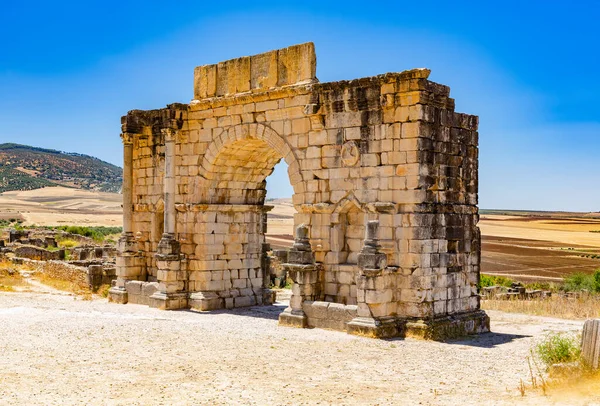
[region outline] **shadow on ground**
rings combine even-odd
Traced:
[[[485,348],[490,348],[509,343],[515,340],[533,337],[529,335],[525,335],[501,333],[491,332],[459,339],[445,341],[446,343]]]
[[[224,314],[238,316],[254,317],[274,320],[278,320],[279,316],[289,304],[277,302],[272,305],[262,306],[256,306],[233,309],[225,309],[202,312],[195,311],[188,309],[175,310],[177,311],[195,313],[199,315],[217,315]]]
[[[177,310],[184,312],[201,313],[201,315],[216,315],[225,314],[234,316],[249,317],[254,317],[272,320],[278,320],[279,316],[290,303],[286,300],[271,305],[263,306],[256,306],[233,309],[226,309],[203,312],[192,311],[188,309],[184,310]],[[445,340],[445,343],[453,345],[459,345],[483,348],[493,348],[497,346],[509,343],[515,340],[533,337],[529,335],[509,334],[507,333],[490,332],[481,334],[464,337],[459,339]],[[390,342],[404,340],[404,337],[394,337],[383,340]]]
[[[457,339],[445,340],[441,341],[435,340],[421,340],[425,342],[442,342],[447,344],[468,346],[484,348],[492,348],[502,344],[506,344],[518,339],[528,338],[533,336],[525,335],[498,333],[491,332],[489,333],[485,333],[478,335],[473,335],[464,337]],[[405,340],[405,337],[391,337],[383,340],[391,342]]]

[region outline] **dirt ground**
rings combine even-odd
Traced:
[[[566,275],[576,272],[590,273],[594,270],[600,268],[600,258],[591,257],[600,254],[600,249],[581,245],[574,245],[545,241],[489,236],[483,235],[482,240],[482,252],[481,273],[493,275],[502,275],[524,281],[540,280],[551,281],[560,281]]]
[[[526,358],[532,345],[549,331],[579,331],[581,322],[490,312],[493,333],[447,343],[412,340],[378,340],[356,337],[333,331],[277,327],[277,316],[286,304],[218,312],[161,311],[143,306],[110,304],[104,299],[83,301],[64,294],[20,292],[0,294],[0,404],[55,405],[129,405],[246,404],[250,405],[293,404],[450,404],[518,404],[563,403],[565,393],[551,393],[546,397],[530,389],[523,398],[517,389],[521,379],[528,383],[529,371]],[[575,404],[584,404],[585,399],[569,398]],[[600,395],[586,399],[600,401]]]
[[[44,226],[67,225],[104,226],[122,226],[122,198],[121,194],[96,192],[63,187],[49,187],[28,191],[17,191],[0,193],[0,218],[8,219],[13,218],[23,218],[25,226],[34,224]]]
[[[483,215],[479,224],[482,235],[482,255],[481,272],[486,274],[501,275],[524,281],[559,281],[566,275],[577,272],[591,273],[600,267],[600,248],[600,232],[590,232],[600,230],[600,220],[596,219],[572,217],[568,218],[544,216],[525,217],[500,215]]]
[[[547,218],[489,215],[482,215],[479,224],[482,235],[487,236],[524,239],[529,240],[558,242],[569,245],[581,245],[600,248],[600,232],[590,232],[593,231],[600,231],[600,220],[596,219],[568,218]]]

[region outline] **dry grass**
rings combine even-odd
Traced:
[[[593,371],[584,367],[579,363],[572,363],[569,368],[563,370],[559,369],[551,369],[546,377],[540,368],[530,366],[531,376],[531,382],[524,383],[522,379],[520,384],[517,388],[522,397],[531,392],[536,392],[548,397],[552,404],[596,404],[589,401],[600,401],[600,371]],[[531,362],[528,356],[528,362]]]
[[[9,261],[5,259],[0,259],[0,291],[15,291],[15,287],[26,286],[27,284],[26,280],[22,276],[19,270],[28,271],[32,271],[31,267],[22,265],[15,265]]]
[[[107,298],[108,296],[109,290],[111,287],[111,285],[107,284],[103,284],[97,289],[96,293],[102,297]]]
[[[600,401],[600,371],[595,371],[583,365],[580,355],[580,345],[581,339],[580,334],[568,333],[551,333],[530,350],[531,355],[526,357],[530,374],[528,382],[521,381],[517,388],[522,397],[531,392],[538,393],[548,397],[552,404],[590,404],[591,400]]]
[[[553,392],[562,393],[566,399],[571,396],[577,396],[586,397],[600,394],[600,371],[595,371],[583,370],[581,374],[576,376],[571,375],[565,376],[551,376],[550,385]]]
[[[554,317],[568,319],[584,319],[600,317],[600,296],[596,295],[587,294],[576,298],[572,297],[554,296],[546,299],[526,300],[512,299],[514,300],[481,300],[481,306],[483,310],[496,310],[514,313],[521,313],[540,316]]]
[[[0,291],[16,291],[15,287],[22,286],[29,286],[27,279],[22,276],[21,272],[30,272],[33,278],[43,284],[58,290],[73,293],[85,299],[92,299],[92,292],[87,283],[85,273],[76,267],[65,263],[51,261],[43,263],[30,263],[16,264],[6,259],[0,259]],[[106,298],[109,287],[102,286],[98,292]]]

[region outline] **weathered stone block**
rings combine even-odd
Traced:
[[[192,310],[206,311],[213,310],[217,310],[222,308],[224,304],[224,300],[218,296],[215,292],[198,292],[190,294],[189,299],[189,305]]]

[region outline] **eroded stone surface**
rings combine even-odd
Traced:
[[[430,70],[419,69],[348,81],[317,83],[314,47],[311,43],[200,67],[194,71],[194,100],[188,104],[172,104],[160,110],[131,111],[121,119],[125,152],[124,230],[127,250],[121,254],[129,259],[118,264],[116,289],[123,289],[127,280],[158,282],[155,305],[162,308],[189,306],[205,309],[228,308],[264,303],[269,278],[263,262],[266,225],[266,179],[280,160],[286,160],[296,210],[295,225],[305,224],[315,269],[321,276],[317,285],[309,282],[311,299],[344,305],[357,306],[357,317],[378,321],[436,319],[479,311],[478,286],[480,258],[480,236],[477,224],[478,117],[455,112],[449,88],[428,80]],[[359,274],[358,266],[367,220],[378,220],[378,250],[370,262],[384,267],[378,276]],[[177,245],[166,262],[158,248]],[[299,313],[303,303],[294,303]]]

